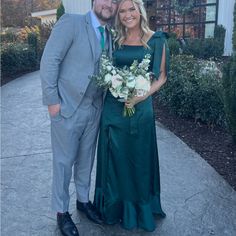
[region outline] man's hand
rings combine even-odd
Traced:
[[[60,108],[60,104],[57,104],[53,105],[49,105],[48,108],[49,113],[51,116],[55,116],[58,112],[59,114]]]

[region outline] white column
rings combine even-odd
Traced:
[[[233,25],[233,15],[235,0],[219,0],[218,16],[218,20],[217,24],[219,25],[223,25],[226,30],[225,41],[225,46],[224,55],[227,56],[231,55],[232,53],[232,43]]]
[[[66,13],[79,14],[84,14],[91,10],[92,5],[91,0],[62,0],[65,10]]]

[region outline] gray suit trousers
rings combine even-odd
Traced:
[[[63,117],[60,113],[55,116],[51,117],[51,139],[53,155],[53,173],[52,196],[52,209],[58,212],[64,212],[68,211],[70,198],[69,193],[69,189],[72,173],[72,169],[74,166],[74,177],[77,199],[82,202],[88,202],[91,178],[91,173],[93,165],[95,153],[97,137],[101,112],[101,105],[93,104],[92,98],[84,97],[81,103],[71,117],[67,118]],[[101,103],[102,105],[102,97],[101,99]]]

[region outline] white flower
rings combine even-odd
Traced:
[[[150,80],[145,79],[142,75],[139,75],[138,77],[137,75],[135,88],[136,90],[140,90],[149,91],[150,89]]]
[[[112,70],[112,66],[108,65],[109,66],[106,66],[107,71],[111,71]]]
[[[111,82],[112,79],[112,75],[110,74],[106,74],[104,78],[104,81],[107,85],[110,81]]]
[[[118,91],[118,94],[120,98],[125,98],[123,99],[127,100],[129,93],[129,89],[126,87],[122,88],[122,89]]]
[[[134,88],[135,88],[135,83],[136,85],[135,78],[134,76],[130,76],[127,81],[126,86],[131,89]]]
[[[114,69],[110,72],[114,75],[118,74],[117,73],[115,69]]]
[[[114,90],[111,86],[109,89],[109,90],[114,97],[117,98],[118,96],[118,91]]]
[[[116,89],[122,85],[122,77],[121,76],[117,74],[118,75],[113,75],[111,80],[112,84],[112,88],[115,89]]]
[[[117,34],[116,30],[112,28],[110,29],[111,35],[113,40],[116,38]]]
[[[144,96],[150,89],[151,80],[150,77],[150,73],[148,72],[150,60],[150,54],[145,55],[145,57],[140,63],[136,60],[129,66],[124,66],[123,68],[115,67],[112,63],[111,59],[104,54],[101,56],[100,71],[99,75],[92,76],[99,87],[106,88],[110,91],[113,96],[118,99],[118,101],[122,102],[134,96]],[[125,111],[124,115],[128,114],[130,116],[134,114],[134,110],[130,111],[131,108],[124,107],[124,111]]]

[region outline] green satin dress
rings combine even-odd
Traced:
[[[155,122],[152,103],[152,96],[135,106],[136,110],[132,117],[123,117],[124,103],[118,101],[108,92],[105,99],[101,120],[97,154],[97,168],[95,192],[94,203],[103,218],[105,223],[110,224],[120,223],[126,229],[141,228],[147,231],[154,231],[156,226],[154,215],[156,214],[164,217],[165,215],[161,207],[160,196],[160,182],[158,153],[156,135]],[[132,46],[124,45],[113,52],[114,63],[117,67],[130,66],[135,59],[141,62],[147,52],[151,55],[151,60],[150,71],[151,69],[158,79],[160,69],[163,47],[165,44],[166,56],[166,70],[168,70],[169,60],[169,56],[164,33],[160,32],[156,32],[148,42],[150,48],[146,48],[142,46]]]

